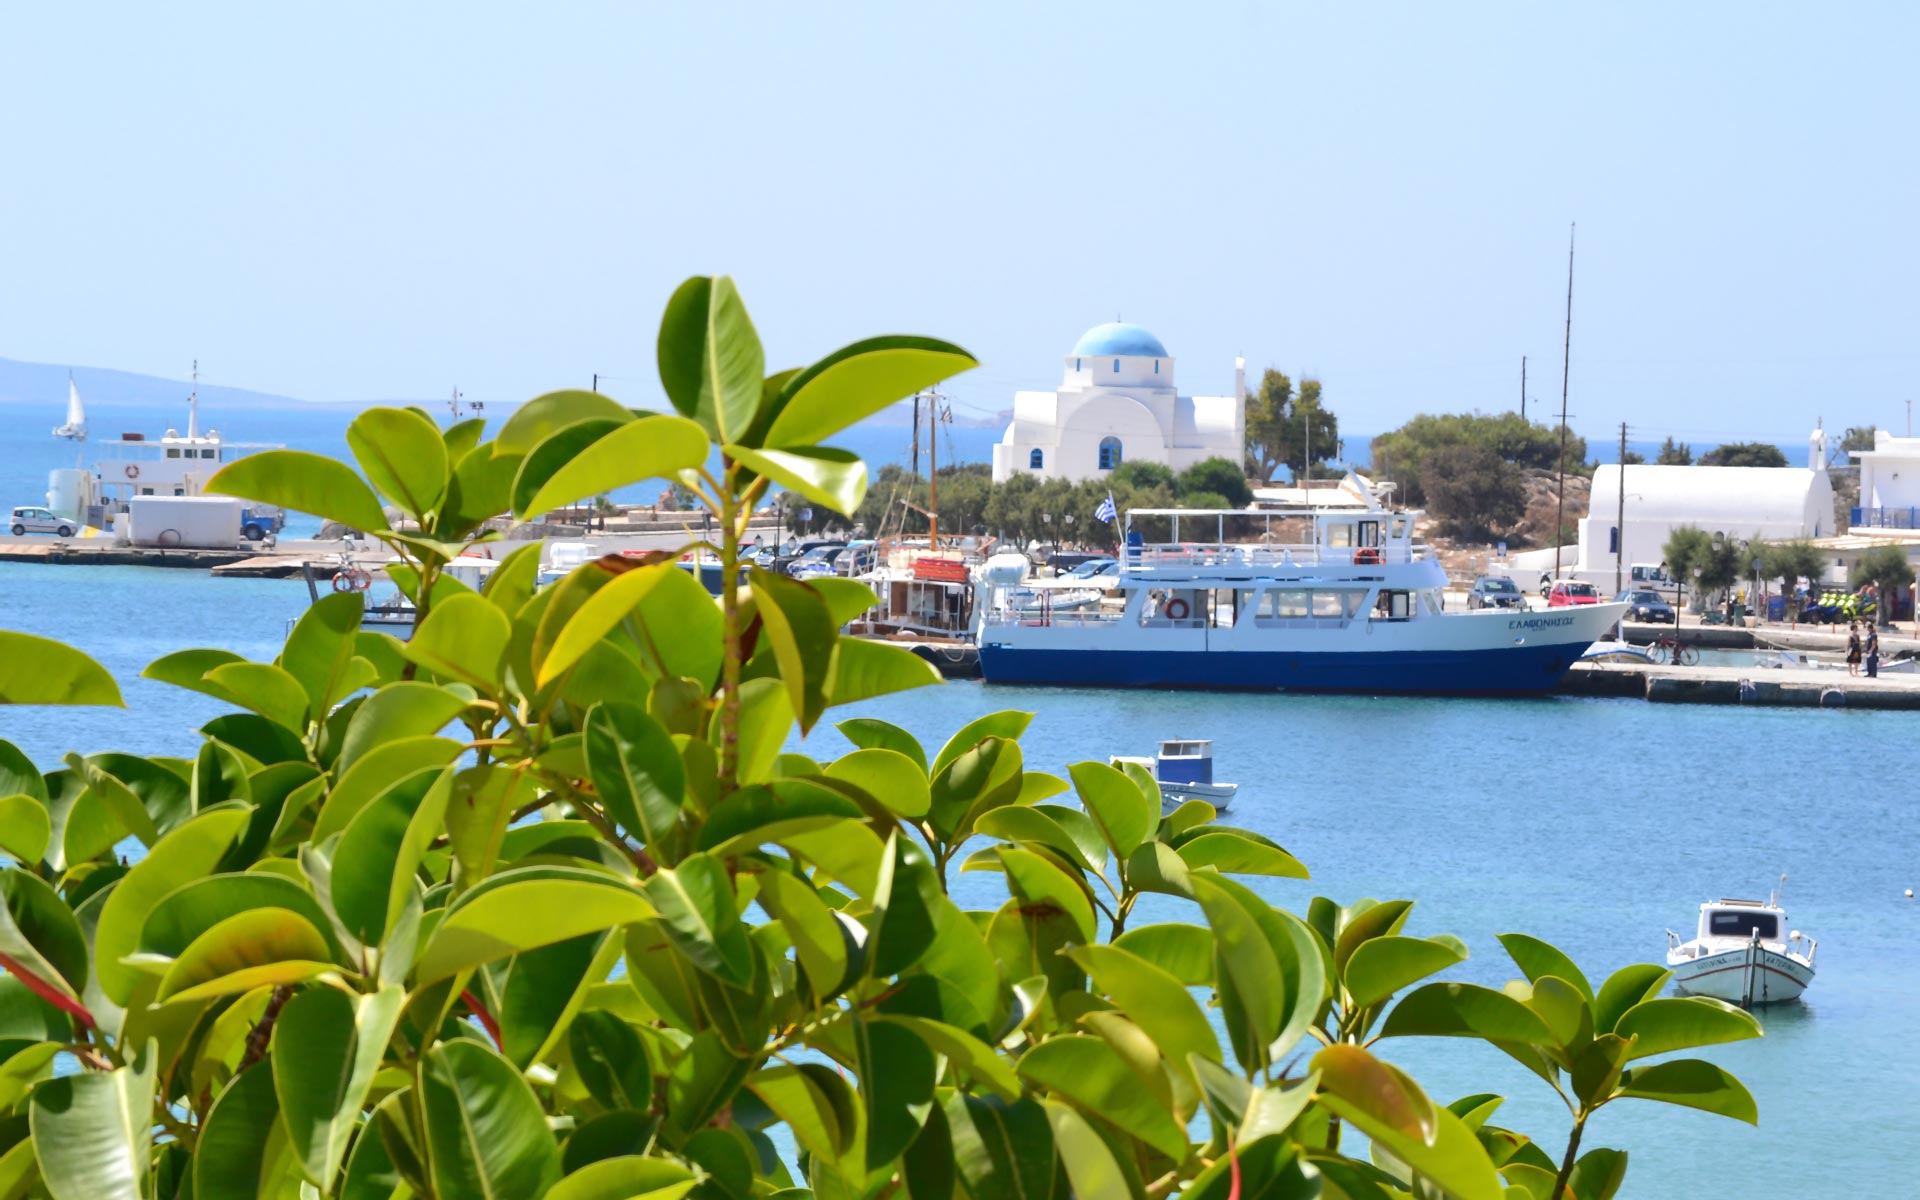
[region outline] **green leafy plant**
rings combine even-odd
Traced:
[[[637,413],[589,391],[538,396],[486,440],[475,422],[441,429],[413,409],[366,412],[348,433],[362,472],[311,455],[270,451],[225,468],[214,487],[359,524],[390,547],[419,619],[409,642],[361,630],[358,594],[327,595],[301,618],[272,662],[207,648],[166,655],[144,674],[222,702],[190,758],[74,754],[49,771],[0,745],[0,1195],[95,1200],[190,1197],[906,1197],[1608,1197],[1625,1155],[1577,1148],[1592,1114],[1615,1098],[1650,1098],[1754,1119],[1745,1089],[1709,1064],[1641,1059],[1758,1032],[1750,1017],[1714,1002],[1657,998],[1664,972],[1627,967],[1595,994],[1557,950],[1506,938],[1526,980],[1501,991],[1424,982],[1467,956],[1457,938],[1408,936],[1409,902],[1310,903],[1303,919],[1247,885],[1307,876],[1291,853],[1194,801],[1170,809],[1146,772],[1084,761],[1060,776],[1029,769],[1020,743],[1031,713],[986,714],[934,749],[873,715],[837,721],[853,750],[827,760],[792,748],[842,706],[938,681],[910,652],[838,634],[875,597],[852,580],[799,582],[742,567],[745,521],[774,485],[838,512],[859,508],[866,468],[820,440],[973,362],[961,349],[923,337],[872,338],[799,369],[768,374],[746,308],[725,278],[689,280],[669,302],[658,354],[672,414]],[[665,475],[710,513],[726,583],[717,602],[666,555],[603,559],[536,589],[537,549],[510,552],[477,593],[443,570],[502,509],[517,519]],[[1382,1037],[1474,1036],[1521,1060],[1567,1099],[1574,1125],[1563,1164],[1487,1120],[1499,1098],[1475,1095],[1442,1106],[1374,1051]],[[4,700],[117,704],[113,681],[78,651],[5,633]],[[948,889],[966,871],[998,877],[994,906],[963,910]]]

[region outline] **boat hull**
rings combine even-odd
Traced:
[[[1738,1005],[1777,1003],[1798,999],[1813,980],[1814,970],[1806,961],[1761,947],[1754,950],[1742,948],[1689,958],[1669,954],[1668,965],[1674,970],[1674,983],[1685,994],[1715,998]]]
[[[988,682],[1039,685],[1234,690],[1461,695],[1528,695],[1552,690],[1584,648],[1584,644],[1510,646],[1486,649],[1349,652],[1232,651],[1206,652],[1145,650],[1103,653],[981,644],[981,670]]]

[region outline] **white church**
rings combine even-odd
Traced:
[[[993,453],[993,479],[997,484],[1019,473],[1075,481],[1108,473],[1128,461],[1152,461],[1178,471],[1215,456],[1239,465],[1245,458],[1245,361],[1235,359],[1235,395],[1223,397],[1182,397],[1175,392],[1174,360],[1156,336],[1136,325],[1109,322],[1090,329],[1066,356],[1063,381],[1058,391],[1021,391],[1015,395],[1014,418]]]

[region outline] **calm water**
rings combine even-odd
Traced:
[[[1461,701],[1093,692],[951,684],[859,707],[909,727],[933,748],[969,718],[1003,707],[1038,713],[1023,743],[1030,766],[1063,774],[1067,761],[1151,752],[1160,737],[1214,738],[1220,778],[1243,784],[1232,819],[1276,839],[1311,867],[1311,883],[1273,882],[1261,890],[1299,911],[1313,894],[1418,898],[1412,932],[1459,934],[1474,951],[1457,975],[1495,986],[1513,975],[1493,935],[1517,928],[1559,943],[1593,976],[1664,953],[1664,927],[1690,932],[1698,902],[1722,894],[1760,896],[1783,870],[1791,922],[1820,939],[1819,976],[1806,1003],[1763,1012],[1768,1038],[1714,1051],[1757,1095],[1761,1128],[1649,1104],[1619,1103],[1595,1118],[1586,1144],[1630,1147],[1632,1196],[1913,1195],[1908,1113],[1920,1104],[1920,1050],[1910,1033],[1920,981],[1920,907],[1901,892],[1920,885],[1920,843],[1909,794],[1920,782],[1920,738],[1905,714],[1650,705],[1639,701]],[[48,766],[67,750],[190,753],[194,727],[220,710],[210,699],[132,678],[147,662],[175,648],[211,644],[266,658],[306,601],[302,585],[136,568],[0,566],[0,626],[64,638],[92,652],[124,682],[130,710],[0,709],[0,733]],[[1567,1118],[1545,1086],[1492,1049],[1442,1041],[1382,1044],[1442,1100],[1485,1089],[1511,1096],[1501,1119],[1559,1151]],[[975,874],[960,881],[961,900],[984,905],[997,879]],[[1792,1172],[1839,1147],[1852,1150],[1812,1182]],[[823,758],[846,748],[829,729],[807,747]]]

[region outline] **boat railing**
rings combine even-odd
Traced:
[[[1126,548],[1121,560],[1124,571],[1137,572],[1202,568],[1407,564],[1427,557],[1428,549],[1424,544],[1392,544],[1372,547],[1322,546],[1312,543],[1292,544],[1180,543]]]
[[[982,616],[985,624],[999,626],[1069,626],[1084,627],[1114,625],[1122,621],[1122,613],[1079,608],[1055,610],[1045,606],[1019,609],[990,609]],[[1198,628],[1200,623],[1194,620],[1193,625]]]

